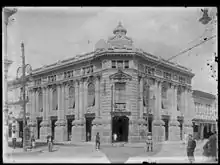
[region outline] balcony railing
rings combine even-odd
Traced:
[[[115,103],[114,106],[114,111],[121,112],[127,111],[126,110],[126,103]]]

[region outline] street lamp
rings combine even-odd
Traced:
[[[7,144],[8,147],[8,103],[7,90],[8,92],[7,79],[8,69],[9,67],[12,63],[12,61],[7,59],[7,27],[9,22],[9,18],[18,11],[16,10],[18,9],[13,8],[15,9],[4,8],[3,10],[4,20],[4,75],[4,87],[5,91],[4,96],[4,126],[5,136],[7,142],[3,144]]]
[[[27,151],[26,144],[26,132],[27,126],[26,119],[27,121],[26,116],[26,103],[28,102],[28,98],[26,98],[26,88],[25,90],[27,79],[26,74],[25,72],[29,73],[27,74],[31,73],[32,69],[31,65],[27,64],[25,64],[25,59],[24,48],[24,44],[22,41],[21,45],[22,57],[22,66],[17,69],[17,78],[18,80],[19,76],[21,73],[22,72],[21,78],[23,97],[22,104],[23,102],[23,111],[24,109],[23,114],[23,147],[24,151]]]

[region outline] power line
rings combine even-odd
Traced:
[[[210,38],[206,38],[201,42],[191,47],[186,49],[175,55],[171,57],[166,60],[167,61],[171,60],[182,54],[183,54],[189,51],[190,50],[191,50],[196,47],[197,47],[210,40],[216,37],[216,35],[212,36]],[[155,68],[163,62],[161,61],[156,65],[151,68]]]

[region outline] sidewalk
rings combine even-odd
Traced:
[[[14,154],[12,155],[17,154],[15,155],[20,154],[26,154],[31,153],[40,152],[44,149],[42,147],[40,148],[33,149],[25,151],[24,152],[23,148],[18,148],[14,149],[11,147],[6,147],[8,148],[4,149],[4,155],[9,156],[7,155]]]

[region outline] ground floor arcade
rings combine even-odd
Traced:
[[[163,142],[165,140],[173,141],[182,140],[185,130],[184,121],[183,117],[177,117],[178,124],[175,126],[171,125],[171,120],[170,116],[162,115],[161,120],[163,124],[159,125],[154,124],[154,117],[151,113],[148,117],[144,114],[142,123],[138,121],[140,119],[134,120],[130,114],[116,114],[112,115],[112,118],[103,118],[99,119],[95,118],[95,114],[86,114],[84,119],[80,122],[76,123],[75,116],[73,115],[66,115],[64,125],[58,125],[57,123],[58,119],[57,116],[51,116],[49,119],[49,125],[46,126],[42,125],[43,117],[37,117],[35,124],[30,126],[33,133],[36,139],[40,139],[44,140],[46,135],[50,134],[54,137],[56,141],[94,141],[94,138],[97,132],[99,132],[101,136],[102,141],[108,143],[112,142],[113,134],[117,134],[117,141],[132,142],[141,142],[146,140],[147,132],[152,132],[155,138],[159,136],[160,133],[160,138]],[[23,125],[22,120],[18,120],[17,124],[18,136],[20,137],[23,131],[22,129]],[[192,130],[193,127],[188,129]]]

